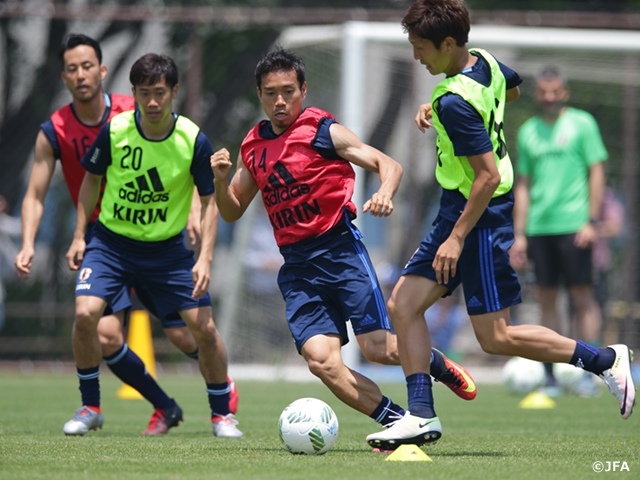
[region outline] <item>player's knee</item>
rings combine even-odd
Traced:
[[[500,355],[504,354],[508,349],[509,351],[510,343],[508,335],[504,334],[496,334],[492,335],[480,334],[475,335],[482,349],[486,353],[496,355]]]
[[[388,350],[386,342],[382,342],[368,341],[363,345],[362,352],[365,359],[371,362],[382,364],[394,364],[394,359]]]
[[[74,329],[78,332],[84,332],[86,331],[93,332],[97,330],[98,320],[96,317],[95,313],[85,307],[79,306],[76,310],[74,321]]]
[[[387,301],[387,308],[389,316],[392,318],[394,323],[403,323],[410,322],[414,318],[416,313],[413,308],[408,302],[403,302],[393,296]]]
[[[327,357],[321,357],[319,358],[311,358],[307,359],[308,367],[310,372],[315,376],[319,378],[324,381],[328,380],[335,376],[336,369],[337,365]]]
[[[212,319],[207,320],[199,322],[190,328],[192,334],[196,342],[201,341],[213,340],[217,333],[215,326]]]
[[[167,336],[173,344],[173,345],[184,352],[188,353],[192,353],[197,349],[197,345],[195,340],[193,336],[189,330],[185,328],[178,328],[174,329],[165,329]]]

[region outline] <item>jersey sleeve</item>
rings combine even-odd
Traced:
[[[583,148],[585,160],[588,166],[590,166],[608,159],[608,153],[602,139],[600,131],[595,118],[590,114],[585,114],[584,129],[582,130],[584,142]]]
[[[515,71],[503,64],[498,61],[499,68],[504,76],[506,81],[506,90],[509,90],[518,86],[524,81],[522,79]]]
[[[50,118],[49,120],[41,124],[40,127],[48,140],[52,147],[55,159],[60,159],[61,157],[60,148],[54,126]]]
[[[104,175],[112,162],[110,140],[110,122],[107,122],[97,135],[96,139],[87,152],[83,157],[81,161],[82,166],[90,173],[97,175]]]
[[[311,143],[311,147],[323,157],[328,160],[343,160],[337,153],[330,134],[330,126],[335,123],[337,123],[335,119],[329,117],[325,117],[319,120],[316,136]]]
[[[482,118],[472,105],[457,94],[447,93],[440,98],[436,106],[438,116],[447,133],[453,145],[455,156],[470,156],[483,154],[493,150],[493,146],[489,134],[486,129]]]
[[[213,185],[214,176],[210,166],[210,158],[213,154],[213,149],[207,137],[200,131],[196,139],[194,151],[194,156],[191,167],[191,173],[194,179],[195,184],[201,197],[210,195],[214,193],[214,183]]]

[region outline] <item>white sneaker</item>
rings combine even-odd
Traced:
[[[383,431],[368,435],[366,439],[370,446],[376,449],[383,450],[396,450],[400,445],[407,444],[411,444],[420,446],[426,443],[434,443],[442,436],[442,427],[438,417],[428,418],[424,418],[411,415],[408,410],[402,419],[396,422],[389,428]]]
[[[216,416],[213,422],[213,432],[214,436],[219,437],[241,438],[243,434],[237,427],[238,422],[231,413],[225,416],[217,417]]]
[[[103,415],[85,406],[83,406],[76,411],[72,420],[66,422],[63,428],[64,435],[79,435],[81,436],[85,434],[90,430],[95,430],[98,428],[102,429],[103,423]]]
[[[620,344],[607,346],[616,352],[616,356],[613,365],[611,368],[603,372],[601,376],[608,387],[611,394],[615,396],[620,406],[620,413],[623,419],[627,419],[631,415],[635,400],[636,389],[633,380],[630,367],[630,363],[633,359],[633,352],[625,345]]]

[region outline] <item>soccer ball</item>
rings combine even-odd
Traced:
[[[582,381],[585,375],[585,371],[582,369],[566,363],[558,363],[553,365],[553,372],[559,386],[567,392],[575,394],[578,390],[578,388]]]
[[[514,394],[527,394],[542,386],[545,378],[545,374],[544,367],[542,363],[519,357],[512,357],[504,366],[502,372],[503,381],[508,391]]]
[[[339,427],[337,417],[331,407],[319,399],[311,398],[301,398],[288,405],[283,411],[279,419],[278,428],[280,437],[287,450],[294,454],[320,455],[326,453],[337,441]]]

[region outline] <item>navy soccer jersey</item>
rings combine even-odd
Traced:
[[[361,241],[362,235],[345,214],[345,218],[337,226],[320,236],[279,248],[285,260],[278,276],[278,283],[286,304],[286,315],[298,352],[307,340],[316,335],[336,334],[341,337],[343,345],[349,342],[346,322],[351,321],[354,333],[358,335],[382,329],[389,330],[390,325],[382,292],[366,249]]]

